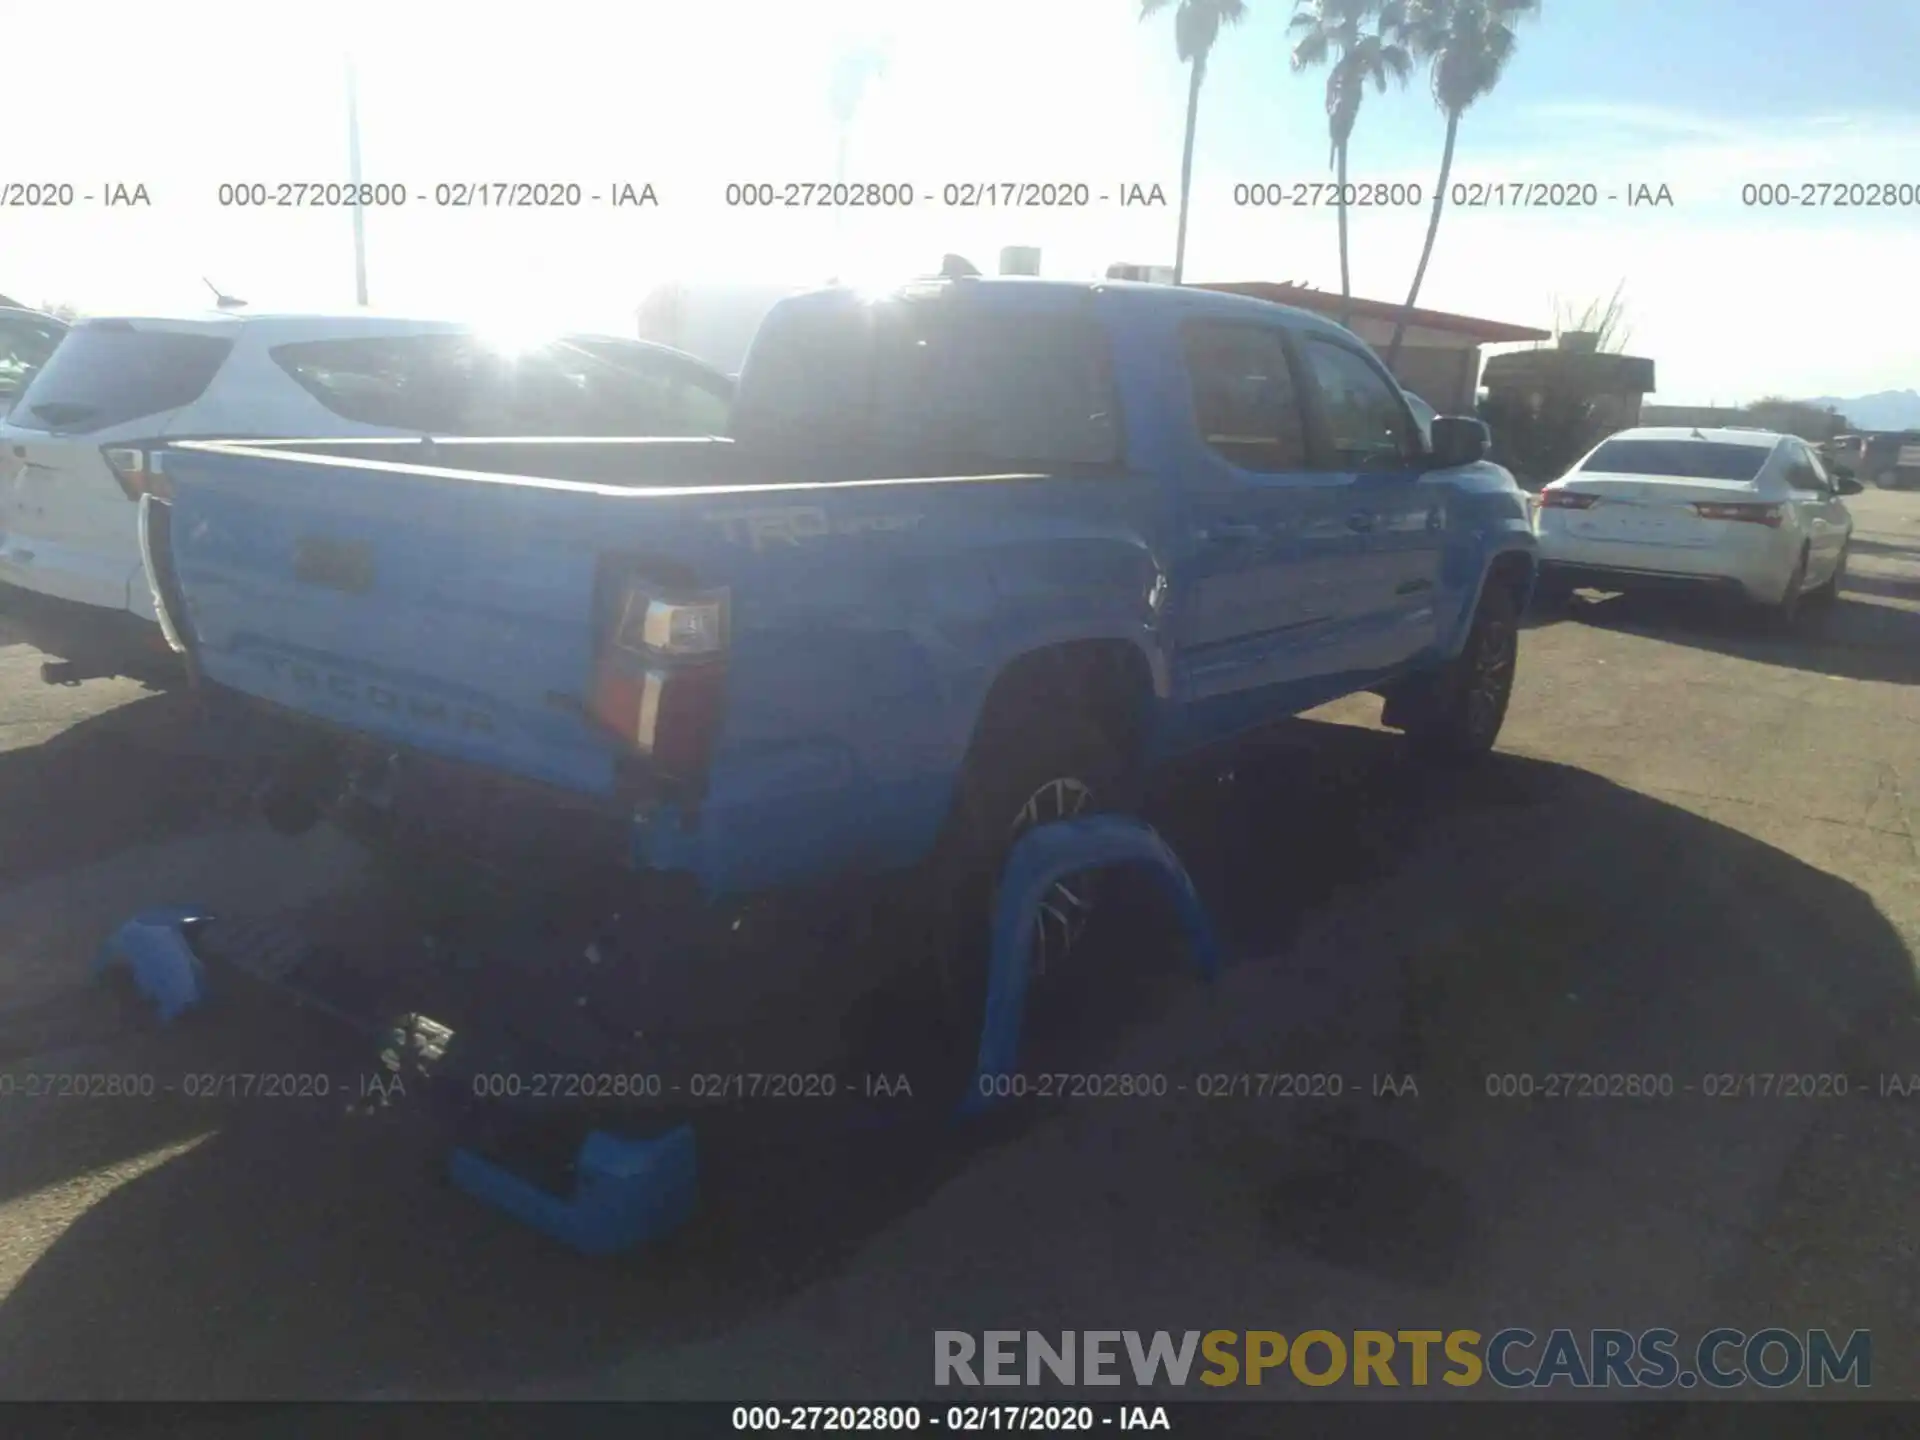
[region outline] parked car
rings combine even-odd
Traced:
[[[164,680],[174,662],[160,635],[138,551],[135,500],[164,481],[154,468],[161,443],[184,436],[577,435],[694,435],[724,432],[733,385],[728,378],[685,355],[638,341],[578,334],[516,352],[497,348],[470,325],[359,314],[332,316],[222,313],[188,318],[91,318],[77,324],[0,422],[0,609],[57,661],[42,673],[63,683],[114,674]]]
[[[1842,497],[1862,491],[1858,480],[1830,475],[1812,446],[1795,436],[1750,429],[1653,428],[1623,430],[1595,447],[1567,474],[1541,490],[1537,515],[1542,593],[1561,593],[1578,585],[1615,591],[1653,585],[1704,586],[1735,595],[1789,623],[1805,600],[1830,600],[1837,594],[1846,564],[1853,522]]]
[[[1493,746],[1507,706],[1536,546],[1511,475],[1485,461],[1479,421],[1442,417],[1426,449],[1396,384],[1361,340],[1313,314],[1228,295],[1158,286],[973,278],[925,282],[878,301],[835,290],[785,300],[767,319],[743,368],[730,439],[685,442],[445,441],[425,460],[404,442],[178,443],[165,452],[171,497],[146,502],[153,581],[233,756],[297,757],[267,791],[290,827],[329,810],[366,835],[396,824],[519,875],[570,840],[569,874],[621,867],[698,886],[626,882],[622,912],[651,935],[674,935],[645,981],[679,997],[716,900],[907,869],[959,878],[936,894],[968,895],[1028,825],[1132,805],[1147,777],[1172,760],[1345,694],[1374,688],[1421,754],[1471,756]],[[796,981],[717,966],[721,1019],[785,994]],[[1048,904],[1039,953],[1065,956],[1081,931],[1085,895]],[[682,998],[660,999],[643,1046],[696,1021]],[[685,923],[667,920],[685,888],[705,897]],[[853,976],[809,973],[808,1003]]]
[[[50,314],[12,306],[0,306],[0,416],[4,416],[31,377],[45,362],[68,330],[68,322]]]
[[[1882,432],[1861,437],[1858,457],[1842,458],[1861,481],[1879,488],[1904,490],[1920,487],[1920,431]]]

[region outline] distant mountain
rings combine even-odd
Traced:
[[[1920,392],[1909,389],[1849,398],[1821,397],[1805,403],[1834,409],[1846,417],[1855,428],[1866,430],[1899,430],[1920,428]]]

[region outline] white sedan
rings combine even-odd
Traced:
[[[1830,476],[1811,445],[1791,435],[1740,429],[1639,428],[1619,432],[1596,446],[1566,474],[1540,490],[1536,512],[1542,590],[1549,595],[1581,586],[1617,592],[1652,585],[1702,586],[1730,592],[1790,622],[1804,600],[1830,600],[1839,590],[1854,522],[1841,497],[1862,491],[1857,481]]]

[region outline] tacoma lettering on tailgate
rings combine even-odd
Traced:
[[[445,700],[404,693],[391,687],[270,654],[262,661],[278,680],[290,680],[295,685],[396,716],[402,715],[468,733],[493,734],[497,730],[493,716],[484,710],[450,703]]]
[[[917,527],[925,518],[923,514],[871,514],[830,519],[825,510],[818,507],[783,507],[779,508],[707,513],[702,519],[718,527],[727,542],[750,545],[757,553],[773,545],[798,545],[803,541],[827,536],[901,532]]]

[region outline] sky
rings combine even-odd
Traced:
[[[1094,278],[1112,261],[1171,264],[1187,83],[1168,15],[1141,22],[1137,0],[730,0],[709,6],[649,0],[544,0],[538,7],[348,0],[317,7],[137,0],[0,1],[8,55],[0,185],[71,182],[77,197],[144,185],[148,206],[0,207],[0,294],[100,313],[179,310],[207,302],[202,276],[257,306],[348,307],[355,301],[350,211],[222,205],[222,184],[343,181],[348,176],[347,57],[357,70],[363,178],[405,188],[406,204],[366,211],[369,300],[380,309],[633,331],[633,309],[654,285],[670,281],[815,283],[829,275],[876,285],[932,270],[949,250],[991,271],[1004,244],[1038,245],[1046,275]],[[1498,89],[1464,115],[1453,179],[1464,185],[1541,181],[1593,186],[1602,202],[1574,210],[1447,207],[1420,305],[1552,329],[1556,315],[1622,291],[1631,351],[1657,361],[1658,403],[1739,403],[1767,394],[1847,396],[1920,385],[1920,87],[1920,7],[1907,0],[1544,0]],[[1334,210],[1236,205],[1236,185],[1329,181],[1322,72],[1291,73],[1284,0],[1248,0],[1249,19],[1220,38],[1201,100],[1186,278],[1340,284]],[[1422,187],[1422,202],[1352,212],[1353,292],[1403,300],[1420,252],[1445,129],[1422,73],[1404,88],[1366,96],[1353,141],[1350,180]],[[847,178],[913,187],[913,205],[856,212],[729,206],[728,184],[832,181],[839,147],[833,96],[850,54],[883,56],[846,133]],[[1743,185],[1904,183],[1905,208],[1763,207],[1743,204]],[[436,205],[437,186],[494,180],[579,184],[579,207],[500,209]],[[1084,182],[1091,204],[1057,209],[962,208],[943,203],[947,184]],[[657,205],[612,207],[619,185],[652,186]],[[1673,203],[1630,208],[1624,196],[1642,184]],[[1166,203],[1121,207],[1117,198],[1135,184]]]

